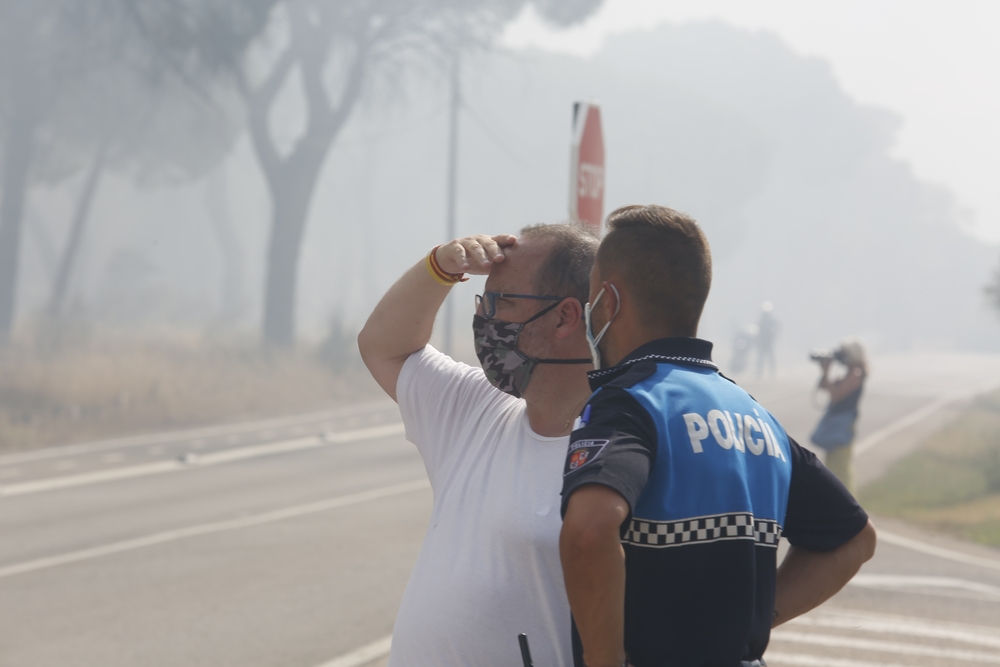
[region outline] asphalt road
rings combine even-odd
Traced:
[[[3,667],[100,666],[356,667],[385,664],[394,615],[428,520],[432,499],[418,454],[403,438],[394,404],[382,402],[294,418],[52,449],[0,458],[0,663]],[[883,667],[1000,664],[1000,553],[878,519],[881,539],[877,554],[852,584],[820,609],[775,631],[767,657],[771,666]],[[859,436],[858,476],[863,483],[920,442],[920,437],[953,416],[968,395],[1000,380],[1000,358],[937,354],[878,360],[864,401]],[[819,415],[809,391],[815,370],[803,367],[786,370],[777,380],[743,382],[802,442]],[[521,663],[512,637],[512,667]]]

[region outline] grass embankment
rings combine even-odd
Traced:
[[[862,504],[873,513],[896,517],[988,545],[1000,546],[1000,391],[978,396],[966,411],[948,426],[928,439],[918,450],[895,464],[883,478],[865,487],[861,494]]]
[[[15,341],[0,354],[0,453],[155,431],[269,417],[318,410],[381,396],[377,386],[356,359],[323,353],[323,347],[267,354],[251,341],[211,340],[195,335],[163,335],[138,337],[134,335],[89,336],[87,340],[53,346],[30,341]]]

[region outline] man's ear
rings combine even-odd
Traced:
[[[583,323],[583,307],[577,299],[571,297],[563,300],[556,309],[559,318],[556,332],[557,338],[564,338],[573,334]]]

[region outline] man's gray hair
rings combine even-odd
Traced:
[[[589,299],[589,289],[590,273],[596,258],[599,240],[589,229],[580,224],[569,222],[530,225],[520,229],[519,236],[547,243],[549,247],[549,255],[543,264],[538,268],[534,282],[537,294],[576,298],[584,305]]]

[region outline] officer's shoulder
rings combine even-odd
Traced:
[[[608,388],[627,389],[639,383],[655,374],[657,370],[657,365],[655,361],[650,360],[646,361],[641,361],[631,365],[625,373],[604,385]]]
[[[717,371],[718,376],[727,381],[733,385],[738,388],[744,393],[752,400],[759,405],[759,403],[747,390],[734,380],[726,375],[720,371]]]

